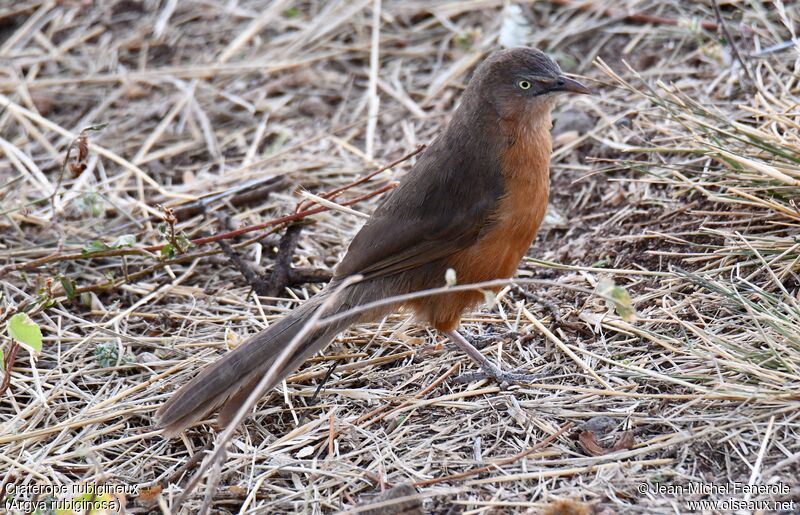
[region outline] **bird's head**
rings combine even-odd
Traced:
[[[487,58],[477,69],[468,87],[481,103],[488,102],[502,119],[517,119],[546,113],[548,117],[556,96],[563,93],[591,94],[591,90],[579,82],[564,75],[555,61],[539,50],[528,48],[515,48],[496,52]]]

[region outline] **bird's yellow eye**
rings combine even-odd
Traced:
[[[530,89],[532,83],[526,80],[520,80],[518,83],[518,85],[521,89],[526,90]]]

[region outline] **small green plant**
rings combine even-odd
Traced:
[[[129,354],[123,354],[120,360],[119,351],[119,346],[112,342],[104,342],[96,345],[94,352],[95,359],[100,367],[105,368],[111,368],[120,365],[127,365],[134,362],[133,356]]]
[[[166,237],[168,243],[162,247],[160,253],[163,258],[169,259],[173,258],[177,255],[185,253],[193,244],[186,235],[181,231],[176,230],[177,218],[175,217],[172,209],[160,205],[156,205],[163,213],[162,217],[165,222],[158,224],[157,229],[162,236]]]

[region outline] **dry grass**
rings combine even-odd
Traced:
[[[441,348],[441,339],[399,313],[377,324],[353,328],[263,401],[232,440],[224,462],[205,476],[178,511],[283,512],[323,513],[361,508],[388,485],[415,482],[425,512],[537,512],[556,499],[578,499],[618,513],[672,513],[688,511],[683,499],[638,491],[642,482],[788,484],[789,493],[771,498],[800,501],[800,307],[798,277],[800,212],[795,203],[800,167],[796,48],[754,55],[770,45],[791,39],[799,7],[752,0],[725,2],[721,10],[745,68],[717,32],[701,29],[699,21],[717,22],[711,3],[628,0],[624,8],[681,21],[678,25],[647,25],[604,9],[575,9],[563,1],[524,3],[522,12],[532,28],[527,43],[552,53],[567,71],[587,77],[599,95],[565,99],[556,113],[552,211],[520,273],[520,288],[506,287],[494,306],[465,317],[465,328],[476,334],[523,333],[493,344],[491,355],[507,366],[544,372],[542,383],[501,390],[491,382],[455,383],[451,377],[472,366],[463,355]],[[145,1],[27,0],[0,7],[0,317],[24,308],[43,328],[46,346],[36,360],[20,350],[0,405],[0,466],[4,484],[106,482],[141,486],[127,501],[131,513],[166,510],[183,490],[217,433],[204,424],[166,442],[152,425],[152,415],[163,400],[203,365],[315,292],[320,284],[286,288],[278,298],[256,296],[215,244],[198,245],[171,259],[158,257],[160,209],[205,197],[208,213],[180,216],[176,229],[192,239],[225,232],[213,213],[228,215],[243,227],[291,213],[301,198],[294,185],[321,194],[429,142],[447,119],[473,66],[497,45],[504,1],[437,2]],[[363,219],[340,209],[313,215],[293,258],[296,267],[331,268]],[[605,456],[590,456],[576,439],[576,428],[603,415],[617,422],[612,437],[631,430],[636,444]],[[611,277],[631,293],[639,319],[624,322],[592,291],[602,277]],[[109,124],[90,133],[86,169],[60,176],[64,156],[82,128]],[[271,268],[277,239],[268,235],[264,246],[245,241],[261,231],[237,239],[245,258]],[[374,192],[409,169],[406,162],[342,194],[340,202]],[[233,202],[242,187],[278,177],[287,181],[256,202]],[[110,243],[125,234],[135,235],[136,246],[82,256],[80,250],[95,239]],[[313,393],[335,359],[340,363],[316,400]],[[377,204],[375,197],[349,206],[366,214]],[[74,284],[76,297],[67,301],[63,284]]]

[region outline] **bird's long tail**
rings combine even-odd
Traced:
[[[156,413],[158,424],[163,427],[165,435],[172,436],[205,417],[215,409],[221,407],[218,420],[223,427],[231,420],[261,379],[270,369],[276,359],[302,329],[313,315],[332,294],[329,287],[264,330],[252,336],[235,349],[201,370],[199,374],[175,393]],[[364,317],[362,313],[310,331],[299,344],[284,365],[278,370],[274,380],[265,392],[277,385],[308,358],[328,345],[337,334]],[[344,311],[353,305],[347,300],[351,295],[344,294],[332,299],[325,311],[325,317]]]

